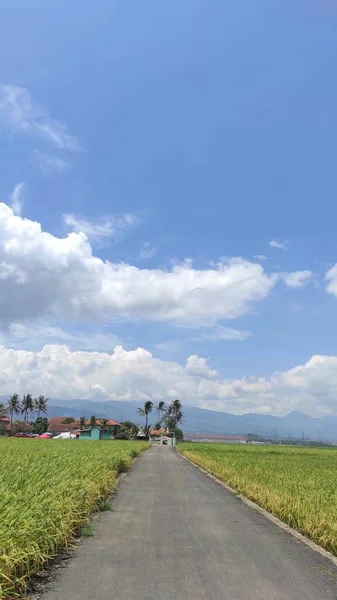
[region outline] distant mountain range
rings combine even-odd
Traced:
[[[184,405],[184,416],[183,431],[191,433],[214,434],[224,435],[229,434],[243,434],[253,433],[272,438],[289,438],[331,441],[337,440],[337,416],[325,416],[321,418],[313,418],[299,411],[295,411],[283,417],[277,417],[270,415],[263,415],[252,413],[241,415],[235,415],[228,413],[213,411]],[[117,420],[129,420],[140,424],[141,419],[137,413],[137,405],[127,402],[113,401],[61,400],[49,399],[48,416],[72,416],[76,418],[82,416],[89,417],[93,414],[98,417],[113,418]],[[154,424],[157,416],[153,413],[149,421]]]

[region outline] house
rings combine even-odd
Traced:
[[[80,423],[78,419],[68,423],[69,417],[52,417],[49,423],[48,432],[54,435],[58,435],[62,433],[73,433],[80,436]],[[104,437],[104,439],[109,439],[117,434],[120,428],[120,423],[116,421],[111,419],[107,421],[103,428],[103,419],[97,419],[96,424],[99,428],[103,429]],[[87,419],[85,422],[85,429],[90,429],[90,420]]]
[[[165,428],[162,428],[158,429],[151,429],[150,432],[150,436],[153,437],[160,437],[160,436],[165,434],[166,432]]]
[[[10,418],[7,416],[3,416],[1,417],[0,418],[0,435],[4,435],[5,434],[9,435],[10,431]]]
[[[159,428],[161,429],[154,429],[150,430],[150,442],[153,444],[167,445],[171,445],[171,446],[175,445],[175,439],[174,437],[170,437],[170,435],[167,435],[167,430],[163,428]]]
[[[113,439],[113,436],[111,432],[105,429],[103,430],[99,425],[95,425],[95,426],[88,428],[87,428],[80,430],[79,436],[80,440],[86,439],[89,440],[104,440]]]
[[[66,424],[67,417],[52,417],[49,422],[48,432],[53,434],[54,436],[58,435],[62,433],[73,433],[74,430],[79,429],[79,421],[74,421]]]

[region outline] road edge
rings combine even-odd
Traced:
[[[302,534],[284,522],[274,515],[243,495],[238,493],[237,491],[207,471],[179,452],[177,451],[179,456],[203,473],[209,477],[214,481],[236,497],[250,508],[258,512],[281,529],[291,535],[298,540],[337,566],[337,557]]]

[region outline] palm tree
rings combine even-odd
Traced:
[[[81,416],[79,422],[80,428],[81,430],[85,428],[86,422],[86,417],[82,416],[82,418]]]
[[[12,433],[13,418],[14,414],[17,415],[21,412],[21,407],[18,394],[14,393],[10,398],[7,405],[9,413],[10,413],[10,433]]]
[[[166,408],[164,416],[164,421],[168,429],[169,430],[176,429],[178,424],[182,422],[183,418],[182,405],[179,399],[172,401],[172,403]]]
[[[34,409],[34,404],[33,399],[31,394],[30,393],[28,394],[23,396],[22,404],[21,409],[22,414],[24,414],[24,422],[28,424],[29,417],[29,413],[33,411]]]
[[[175,428],[176,428],[178,424],[182,422],[183,416],[182,409],[182,405],[179,399],[177,399],[172,402],[172,408],[173,408],[172,412],[175,422]]]
[[[34,406],[37,413],[37,418],[39,418],[41,413],[46,414],[47,412],[47,405],[48,399],[46,398],[42,395],[38,396],[40,397],[34,399]]]
[[[100,420],[100,426],[103,431],[104,431],[107,426],[107,425],[109,421],[109,419],[105,418],[104,418]]]
[[[147,431],[148,425],[148,416],[151,411],[152,411],[153,407],[153,402],[151,401],[146,401],[144,405],[144,408],[138,408],[137,413],[141,416],[145,416],[145,428]]]
[[[156,407],[155,405],[155,409],[157,413],[157,421],[160,422],[161,422],[162,418],[162,414],[164,413],[165,409],[165,402],[163,401],[159,401],[157,405]]]
[[[90,418],[90,422],[89,423],[91,428],[95,426],[97,422],[97,420],[95,416],[96,415],[92,415]]]
[[[6,415],[6,408],[4,404],[4,403],[1,402],[0,405],[0,417],[5,417]]]

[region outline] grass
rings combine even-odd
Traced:
[[[111,503],[105,499],[113,491],[118,475],[130,468],[133,458],[149,445],[147,443],[122,441],[113,441],[33,440],[0,438],[0,598],[25,597],[30,578],[43,567],[48,560],[56,556],[60,549],[70,547],[78,535],[91,535],[93,526],[90,522],[90,515],[97,510],[111,510]]]
[[[230,486],[308,537],[337,556],[337,450],[321,448],[237,445],[227,444],[188,443],[178,445],[179,452]]]

